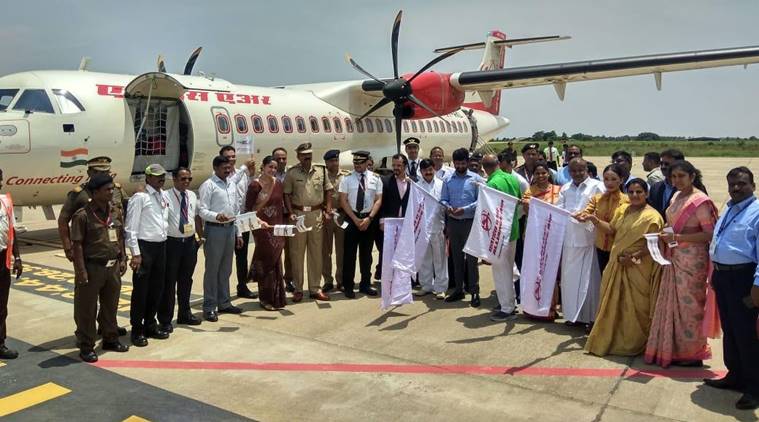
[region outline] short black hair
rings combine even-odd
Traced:
[[[233,146],[229,145],[226,145],[222,147],[221,148],[219,151],[219,155],[223,155],[225,151],[230,151],[236,152],[236,150]]]
[[[644,154],[644,159],[652,162],[657,165],[660,163],[660,154],[656,152],[648,152]]]
[[[186,171],[191,174],[192,173],[190,169],[186,167],[180,166],[173,172],[173,178],[177,178],[180,172],[185,171]]]
[[[439,150],[444,153],[444,151],[442,147],[438,146],[434,146],[434,147],[430,149],[430,156],[435,150]]]
[[[402,154],[395,154],[392,156],[392,160],[400,159],[403,163],[405,167],[406,166],[408,165],[408,160],[406,156]]]
[[[287,154],[287,150],[283,147],[277,147],[273,149],[271,155],[273,156],[278,151],[282,151],[286,153],[284,154]]]
[[[640,178],[635,178],[626,183],[625,188],[626,189],[628,189],[632,184],[639,185],[644,191],[644,192],[648,193],[649,189],[648,183],[644,180]]]
[[[500,152],[497,156],[499,162],[512,162],[516,159],[516,155],[514,151],[512,150],[505,149]]]
[[[214,157],[212,164],[213,168],[217,168],[221,166],[230,162],[230,160],[222,155],[221,155]]]
[[[567,148],[567,149],[572,148],[577,148],[580,152],[581,156],[583,153],[583,148],[576,144],[570,144]]]
[[[685,160],[685,156],[684,155],[680,150],[674,149],[669,149],[662,151],[660,154],[660,158],[663,157],[667,157],[671,158],[675,161],[681,161]]]
[[[749,177],[750,182],[753,186],[754,182],[754,176],[751,170],[745,166],[740,166],[735,168],[734,168],[729,171],[726,176],[728,178],[736,177],[741,174],[747,174]],[[0,174],[2,174],[1,172],[0,170]]]
[[[632,163],[632,158],[631,154],[623,150],[618,150],[620,151],[615,151],[611,156],[612,161],[614,161],[618,158],[620,158],[624,159],[627,163]]]
[[[422,171],[423,170],[427,168],[435,166],[434,165],[431,159],[422,159],[419,164],[419,167]]]
[[[465,148],[460,148],[453,151],[452,156],[453,161],[469,161],[469,151]]]

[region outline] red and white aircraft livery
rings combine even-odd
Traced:
[[[86,59],[77,71],[30,71],[0,77],[0,161],[6,186],[19,206],[46,205],[46,215],[52,216],[50,205],[63,202],[66,192],[86,178],[86,159],[104,155],[113,157],[113,174],[128,190],[135,187],[149,163],[160,163],[170,171],[182,166],[193,168],[196,185],[211,171],[211,161],[222,145],[235,145],[239,156],[268,154],[276,146],[293,146],[305,141],[311,142],[318,158],[325,150],[337,148],[343,151],[344,164],[350,163],[350,150],[370,150],[377,159],[391,155],[400,149],[400,140],[413,134],[426,146],[440,145],[448,152],[462,146],[473,148],[508,125],[510,120],[499,115],[500,90],[552,84],[562,100],[568,83],[573,82],[653,73],[657,88],[661,88],[661,74],[667,72],[759,63],[759,46],[696,51],[522,67],[503,68],[506,48],[522,44],[567,39],[559,36],[513,39],[498,31],[491,31],[484,42],[439,49],[440,54],[417,73],[398,75],[397,50],[401,13],[397,15],[391,36],[393,79],[377,79],[348,57],[349,63],[370,79],[280,87],[241,86],[209,75],[190,75],[200,49],[193,53],[183,74],[167,74],[160,58],[158,71],[140,75],[110,74],[87,71]],[[434,64],[461,50],[485,49],[479,70],[447,74],[427,70]]]

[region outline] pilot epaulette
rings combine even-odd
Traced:
[[[79,193],[84,190],[83,189],[81,186],[76,186],[73,190],[73,192],[78,194]]]

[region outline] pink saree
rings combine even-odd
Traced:
[[[711,273],[711,263],[708,251],[708,243],[693,243],[681,242],[676,248],[667,248],[668,259],[673,263],[663,267],[661,281],[653,319],[644,357],[646,363],[655,363],[665,368],[676,361],[697,361],[711,358],[711,351],[707,342],[707,336],[712,337],[719,335],[716,303],[708,283]],[[678,191],[666,213],[667,220],[676,234],[689,234],[704,231],[713,231],[717,218],[717,209],[709,197],[700,191],[694,189],[694,193],[685,198],[681,198]]]

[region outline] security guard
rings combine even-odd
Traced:
[[[73,261],[72,243],[70,238],[69,225],[75,213],[89,203],[91,198],[91,193],[87,188],[87,181],[76,187],[68,193],[59,215],[58,220],[58,230],[65,254],[69,261]],[[110,175],[112,159],[106,156],[101,156],[90,159],[87,163],[88,168],[87,173],[89,179],[99,174],[106,175]],[[127,194],[119,183],[113,183],[113,194],[111,200],[111,206],[120,212],[123,218],[128,198]],[[124,336],[127,332],[125,328],[118,327],[119,336]],[[119,275],[123,276],[126,270]]]
[[[297,146],[296,151],[299,164],[289,169],[284,181],[285,206],[293,222],[300,216],[305,216],[305,227],[311,227],[310,231],[298,232],[289,244],[292,260],[292,265],[295,287],[293,302],[299,302],[303,297],[303,274],[304,252],[308,249],[308,287],[311,298],[326,301],[330,297],[320,290],[320,282],[322,271],[322,209],[329,216],[332,212],[332,196],[333,186],[326,174],[326,168],[322,165],[312,166],[312,150],[310,142]]]
[[[126,270],[126,261],[123,218],[121,212],[110,204],[114,188],[111,176],[106,174],[92,175],[86,186],[92,200],[77,211],[72,218],[71,239],[73,243],[73,252],[75,272],[74,315],[76,326],[77,345],[80,349],[80,358],[86,362],[94,362],[99,359],[94,351],[96,336],[95,324],[99,300],[101,310],[99,319],[103,334],[103,349],[119,352],[127,352],[129,348],[118,341],[118,327],[116,321],[117,307],[121,288],[120,273]]]
[[[323,156],[327,170],[327,175],[333,188],[331,199],[334,209],[332,215],[325,214],[324,224],[322,231],[323,240],[322,255],[322,276],[325,281],[323,291],[327,292],[331,290],[336,286],[332,282],[336,280],[337,290],[342,290],[342,275],[344,230],[339,227],[345,219],[345,215],[338,206],[339,202],[339,193],[337,188],[340,184],[343,178],[350,173],[340,169],[339,157],[340,151],[334,149],[326,152]],[[332,270],[333,240],[334,240],[335,266],[335,273],[333,278]]]

